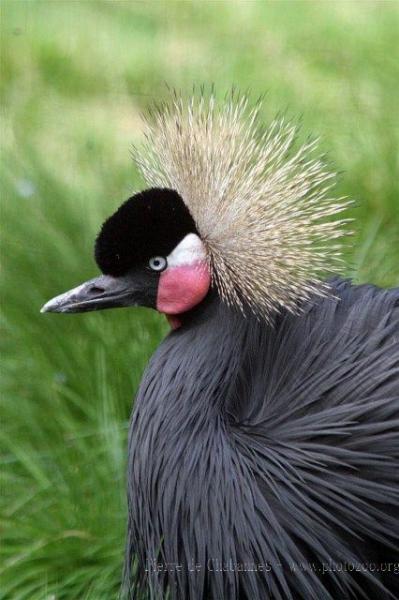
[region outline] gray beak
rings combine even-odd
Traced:
[[[73,289],[55,297],[49,301],[41,308],[41,312],[74,313],[98,310],[109,308],[137,305],[138,295],[138,291],[134,284],[131,277],[113,277],[105,275],[101,275],[84,283]]]

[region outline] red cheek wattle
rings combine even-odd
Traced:
[[[199,262],[194,264],[171,267],[162,272],[160,276],[158,288],[156,309],[160,312],[171,315],[175,315],[183,313],[191,309],[202,301],[208,293],[211,281],[209,270],[207,264],[202,262]]]

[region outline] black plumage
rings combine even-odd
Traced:
[[[153,254],[167,256],[184,236],[190,232],[197,232],[196,227],[193,219],[179,194],[175,191],[170,189],[155,188],[145,190],[136,194],[123,203],[114,214],[105,221],[95,243],[95,259],[102,272],[108,275],[117,276],[123,275],[134,267],[144,265]]]
[[[169,334],[149,363],[136,400],[130,428],[129,449],[129,519],[126,578],[133,597],[156,597],[169,587],[172,599],[246,599],[257,600],[381,598],[398,598],[398,577],[399,337],[399,289],[384,291],[370,285],[356,286],[336,278],[331,284],[335,298],[312,299],[299,316],[284,312],[267,326],[249,313],[245,317],[224,305],[215,294],[188,316],[182,328]]]

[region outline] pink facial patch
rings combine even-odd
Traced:
[[[168,315],[178,315],[191,309],[202,301],[208,293],[211,281],[209,270],[205,261],[199,261],[191,264],[170,267],[161,273],[158,287],[157,302],[157,310]]]

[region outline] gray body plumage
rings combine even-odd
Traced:
[[[301,315],[282,311],[269,325],[250,314],[246,316],[222,303],[216,294],[197,308],[180,329],[169,334],[149,362],[138,393],[130,426],[128,480],[129,517],[126,576],[132,597],[189,600],[249,599],[253,600],[398,598],[398,555],[399,357],[399,289],[384,291],[370,285],[356,286],[337,278],[331,282],[334,297],[316,297],[303,305]],[[392,564],[378,574],[372,564]]]

